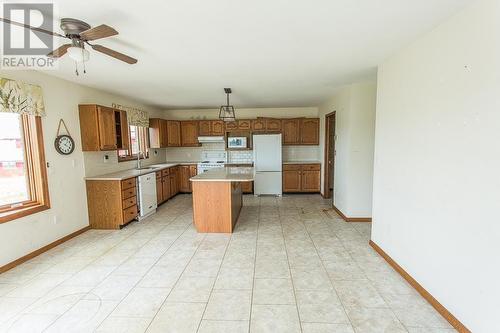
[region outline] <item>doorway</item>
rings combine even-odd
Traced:
[[[336,117],[336,112],[334,111],[325,116],[325,150],[324,159],[325,163],[324,172],[324,198],[326,199],[333,198],[334,188],[334,179],[335,157],[336,153],[335,146],[336,137],[335,133]]]

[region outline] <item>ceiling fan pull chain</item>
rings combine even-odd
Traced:
[[[83,73],[86,74],[86,69],[85,60],[83,63]]]
[[[75,62],[75,72],[77,76],[79,76],[78,67],[78,65],[76,61]]]

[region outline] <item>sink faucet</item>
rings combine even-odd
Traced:
[[[140,157],[141,151],[138,151],[137,156],[137,169],[141,169],[141,162]]]

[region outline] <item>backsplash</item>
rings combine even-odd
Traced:
[[[242,163],[240,164],[249,163],[253,163],[253,151],[251,150],[245,150],[243,151],[229,151],[228,158],[228,162],[231,163]]]
[[[197,162],[201,160],[201,152],[204,150],[224,150],[225,146],[223,142],[218,143],[203,143],[201,147],[172,147],[166,149],[166,159],[163,161],[174,162]]]
[[[282,161],[318,161],[321,159],[320,148],[319,146],[283,146],[282,151]]]

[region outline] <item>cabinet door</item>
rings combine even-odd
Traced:
[[[197,146],[199,145],[198,138],[198,121],[182,121],[181,124],[181,138],[182,146]]]
[[[97,109],[98,113],[99,135],[100,150],[116,150],[117,148],[116,132],[115,123],[115,114],[114,109],[106,107],[99,106]]]
[[[170,179],[169,176],[163,176],[162,179],[162,202],[169,199],[172,196],[171,193]]]
[[[149,121],[149,134],[150,148],[161,148],[160,142],[161,140],[161,121],[163,120],[156,118],[150,118]]]
[[[171,120],[167,121],[167,130],[168,146],[170,146],[177,147],[181,145],[180,121],[169,121]]]
[[[236,121],[233,121],[229,122],[225,122],[225,127],[226,131],[237,130],[238,128],[238,123]]]
[[[242,182],[241,184],[242,192],[245,193],[252,193],[253,191],[253,182]]]
[[[301,119],[300,130],[300,144],[307,145],[319,145],[319,118],[310,118],[308,119]]]
[[[266,130],[266,120],[264,119],[254,119],[256,120],[252,120],[252,129],[255,131],[262,131]]]
[[[162,185],[163,185],[161,176],[161,172],[159,177],[157,172],[156,181],[156,185],[157,203],[158,205],[163,202],[163,190]]]
[[[296,145],[300,143],[300,120],[298,119],[284,119],[282,122],[283,144],[286,145]]]
[[[169,176],[170,190],[170,197],[172,197],[176,195],[179,191],[177,173],[175,172],[171,172]]]
[[[127,150],[130,148],[129,129],[126,111],[120,111],[120,119],[121,139],[121,149]]]
[[[223,136],[224,134],[224,122],[219,120],[216,120],[211,122],[211,135],[218,136]]]
[[[266,127],[268,131],[281,131],[281,123],[282,125],[281,119],[267,119],[266,123]]]
[[[201,120],[203,121],[199,121],[199,135],[202,136],[208,136],[212,135],[212,121],[208,120]]]
[[[302,170],[301,181],[302,185],[301,183],[302,192],[319,192],[320,190],[320,171],[316,171],[304,170],[303,172]]]
[[[190,192],[190,180],[189,182],[190,174],[190,167],[188,166],[180,166],[179,169],[179,175],[180,179],[179,184],[179,190],[182,192]]]
[[[283,192],[300,192],[301,190],[301,171],[295,170],[284,170],[283,173]]]
[[[168,139],[169,141],[168,132],[168,121],[163,119],[161,119],[160,122],[160,148],[164,148],[168,147]]]
[[[250,130],[251,128],[251,121],[249,120],[238,120],[238,129],[241,130]]]

